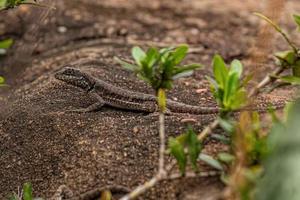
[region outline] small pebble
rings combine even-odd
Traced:
[[[195,123],[198,121],[196,119],[192,118],[185,118],[181,120],[181,123],[186,123],[191,122]]]
[[[67,28],[64,26],[59,26],[58,29],[57,29],[59,33],[66,33],[67,32]]]
[[[139,129],[136,125],[133,129],[134,134],[135,133],[138,133],[139,131]]]
[[[206,88],[200,88],[202,89],[198,89],[197,88],[196,93],[200,94],[198,93],[203,93],[208,91],[208,89]]]

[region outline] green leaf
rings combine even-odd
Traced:
[[[222,152],[218,154],[218,159],[223,162],[229,164],[235,159],[235,156],[231,154],[224,152]]]
[[[0,49],[6,49],[10,48],[13,43],[13,39],[6,39],[1,41],[0,42]]]
[[[295,21],[299,28],[300,28],[300,16],[295,14],[294,13],[293,17]]]
[[[298,60],[296,60],[292,68],[292,74],[297,77],[300,77],[300,60],[298,57]]]
[[[148,67],[152,67],[152,66],[160,60],[158,60],[159,58],[159,53],[157,49],[152,47],[150,48],[149,48],[146,54],[145,63],[147,63]]]
[[[217,134],[212,134],[211,136],[212,138],[221,142],[224,144],[229,145],[231,144],[231,140],[227,137],[225,135]]]
[[[5,81],[4,77],[0,76],[0,85],[5,83]]]
[[[200,154],[198,159],[201,160],[212,167],[219,170],[223,171],[223,168],[219,161],[210,156],[206,154],[200,153],[202,154]]]
[[[186,156],[184,152],[184,146],[179,143],[179,141],[174,138],[171,137],[169,140],[168,144],[172,156],[173,155],[177,161],[180,170],[183,175],[184,175],[187,162]]]
[[[185,65],[181,66],[175,66],[174,68],[174,72],[173,74],[175,75],[183,72],[188,71],[194,70],[199,68],[203,66],[202,65],[194,63],[194,64]]]
[[[243,67],[240,61],[236,59],[234,60],[233,60],[231,64],[230,71],[229,73],[237,73],[238,77],[240,78],[242,74]]]
[[[187,136],[189,135],[185,134],[182,134],[178,136],[177,135],[176,139],[182,146],[186,146],[185,145],[187,141]]]
[[[172,77],[173,73],[173,71],[175,67],[173,60],[169,57],[168,57],[165,62],[161,65],[164,76],[163,78],[166,80],[170,79]]]
[[[172,77],[172,81],[173,80],[180,78],[191,76],[193,74],[193,70],[189,70],[191,71],[186,71],[179,73],[178,73]]]
[[[124,61],[123,61],[117,57],[114,57],[114,60],[120,64],[126,69],[130,71],[136,71],[138,68],[138,66],[128,63]]]
[[[220,118],[220,117],[218,118],[219,124],[227,133],[233,133],[235,129],[234,121],[229,121],[231,120]]]
[[[174,47],[166,47],[168,48],[163,48],[159,50],[159,53],[161,56],[169,52],[170,52],[176,48]]]
[[[283,51],[275,53],[275,57],[284,65],[285,64],[293,65],[295,61],[297,56],[294,51],[288,50],[290,51]]]
[[[189,76],[193,74],[193,70],[201,67],[201,65],[199,64],[189,64],[191,65],[178,66],[174,67],[173,72],[173,74],[172,79],[174,80],[180,78]]]
[[[142,61],[145,59],[146,55],[144,51],[139,47],[136,46],[132,48],[132,55],[135,60],[136,63],[140,66],[142,65]]]
[[[300,83],[300,78],[295,76],[281,76],[283,77],[278,77],[279,79],[285,82],[290,83],[295,85],[299,85]]]
[[[174,65],[178,65],[185,57],[188,51],[188,47],[187,45],[184,45],[177,47],[173,53],[172,56],[173,54],[174,61]]]
[[[187,133],[187,142],[188,152],[191,163],[194,170],[198,170],[197,161],[198,158],[201,151],[202,146],[201,145],[200,141],[198,140],[197,136],[191,127],[189,125]]]
[[[233,99],[235,97],[237,89],[239,86],[239,79],[238,74],[234,73],[229,76],[227,81],[226,82],[224,90],[224,94],[223,103],[226,109],[230,109],[231,107],[231,99]]]
[[[221,89],[224,89],[226,80],[228,75],[228,69],[224,61],[220,55],[215,55],[213,59],[213,71],[215,79]]]
[[[239,109],[247,103],[247,95],[246,90],[245,90],[242,88],[236,92],[234,96],[233,95],[231,100],[230,107],[231,110],[235,110]]]
[[[26,200],[33,200],[32,191],[32,187],[31,183],[25,183],[23,186],[23,199]]]

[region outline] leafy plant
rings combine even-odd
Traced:
[[[188,162],[187,161],[189,160],[192,166],[195,171],[198,171],[197,161],[200,153],[202,149],[202,145],[200,141],[197,138],[197,136],[192,128],[189,126],[185,133],[175,138],[171,137],[169,139],[168,145],[170,154],[174,156],[177,161],[180,171],[184,176],[185,172],[186,166]]]
[[[188,51],[188,46],[183,45],[176,48],[164,48],[160,50],[153,47],[149,48],[145,53],[140,47],[132,47],[132,56],[135,60],[135,64],[128,63],[117,58],[115,59],[125,68],[136,73],[139,78],[150,84],[155,91],[158,91],[159,88],[164,89],[171,89],[173,86],[173,80],[183,77],[191,75],[194,70],[201,66],[198,64],[181,65],[181,63],[185,57]]]
[[[213,69],[214,79],[207,77],[211,85],[211,90],[218,104],[222,110],[223,114],[239,109],[246,104],[246,91],[244,86],[246,83],[246,81],[243,82],[241,79],[243,67],[239,60],[232,60],[230,67],[227,66],[221,56],[215,55],[213,59]]]

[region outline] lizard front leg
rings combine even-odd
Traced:
[[[91,105],[86,108],[82,108],[73,110],[69,110],[66,112],[73,112],[84,113],[91,112],[101,109],[106,103],[101,96],[94,91],[91,91],[89,94],[93,97],[97,99],[97,103],[96,101],[95,103]]]

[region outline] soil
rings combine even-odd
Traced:
[[[96,112],[80,114],[63,112],[72,109],[86,107],[95,101],[83,91],[54,79],[53,72],[68,64],[81,63],[80,68],[108,82],[129,90],[152,93],[151,89],[131,73],[126,71],[113,60],[115,56],[130,59],[130,48],[135,45],[146,47],[150,45],[167,46],[185,43],[190,44],[191,52],[185,60],[202,63],[206,68],[195,72],[193,76],[176,81],[175,88],[169,92],[168,98],[193,105],[216,106],[210,92],[205,76],[211,74],[210,63],[213,55],[218,52],[228,61],[237,58],[246,62],[249,57],[249,50],[254,44],[255,36],[259,30],[259,19],[250,13],[263,9],[261,5],[250,0],[244,1],[224,1],[221,5],[219,1],[175,0],[162,1],[156,0],[149,1],[133,0],[129,1],[115,0],[104,1],[64,0],[51,0],[43,3],[55,6],[56,10],[26,6],[0,13],[0,39],[13,38],[14,44],[5,57],[0,58],[0,71],[9,86],[1,88],[0,93],[1,106],[0,111],[0,199],[4,199],[25,182],[32,182],[35,196],[50,198],[60,185],[67,185],[77,196],[85,192],[110,185],[119,185],[132,189],[148,180],[155,174],[157,167],[159,142],[157,117],[143,113],[120,110],[108,107]],[[144,199],[180,199],[190,200],[199,198],[209,200],[218,199],[224,186],[218,177],[204,177],[202,178],[182,178],[171,181],[164,181],[139,198]],[[186,124],[183,119],[190,118],[195,119],[193,126],[199,132],[214,119],[215,115],[204,115],[174,114],[166,117],[167,136],[176,136],[184,131]],[[288,87],[266,95],[261,96],[257,104],[263,106],[285,100],[291,93]],[[206,144],[205,151],[210,155],[225,147],[210,139]],[[285,17],[297,9],[295,0],[287,2]],[[294,37],[296,33],[289,17],[282,22]],[[276,40],[274,50],[287,48],[283,41]]]

